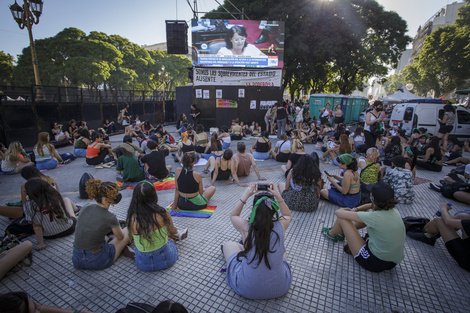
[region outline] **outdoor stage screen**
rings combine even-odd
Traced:
[[[217,19],[193,19],[191,28],[192,36],[192,57],[194,66],[221,67],[240,67],[263,68],[283,68],[284,41],[285,27],[284,22],[276,21],[227,20]]]

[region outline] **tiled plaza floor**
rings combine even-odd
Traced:
[[[448,253],[441,238],[434,247],[406,238],[405,258],[395,269],[378,274],[365,271],[348,255],[343,252],[343,245],[326,240],[320,233],[322,227],[332,225],[335,219],[334,212],[338,207],[322,200],[317,211],[313,213],[292,212],[292,221],[286,235],[287,260],[292,267],[293,280],[290,290],[285,296],[272,300],[255,301],[246,299],[234,293],[225,281],[225,273],[220,271],[226,266],[219,247],[222,243],[229,240],[240,240],[239,235],[230,223],[229,213],[245,189],[236,185],[227,186],[222,182],[216,182],[217,191],[209,203],[218,207],[210,219],[179,217],[172,218],[177,227],[189,228],[189,237],[178,244],[179,258],[175,265],[164,271],[148,273],[139,271],[132,260],[121,256],[111,268],[94,272],[74,269],[71,263],[73,236],[45,241],[49,248],[42,251],[33,251],[34,262],[32,268],[24,268],[15,273],[10,272],[0,281],[0,293],[23,290],[40,303],[77,310],[84,309],[96,312],[113,312],[131,302],[142,302],[153,304],[168,299],[180,302],[191,312],[437,312],[470,312],[470,273],[460,268]],[[89,172],[97,178],[104,180],[115,180],[116,168],[99,170],[84,165],[84,159],[77,159],[70,164],[44,173],[56,179],[64,197],[69,197],[77,204],[84,205],[92,201],[78,199],[78,182],[83,172]],[[452,202],[454,213],[469,206],[449,200],[428,188],[429,183],[415,185],[416,199],[413,205],[397,205],[402,216],[421,216],[432,218],[440,203]],[[18,201],[20,185],[23,181],[19,175],[9,176],[0,176],[0,200],[2,204],[11,201]],[[277,183],[285,180],[280,170],[280,163],[271,159],[257,163],[267,181]],[[125,219],[132,192],[124,189],[122,202],[110,209],[121,219]],[[417,170],[417,176],[435,181],[441,180],[452,167],[445,167],[441,174]],[[158,191],[160,205],[166,206],[172,202],[175,190]],[[339,174],[339,168],[329,164],[321,164],[321,171],[327,169],[330,173]],[[8,218],[0,217],[0,234],[4,231],[9,222]],[[256,174],[241,179],[242,183],[256,181]],[[123,139],[121,135],[111,138],[114,145]],[[71,152],[71,146],[59,149],[60,153]],[[250,206],[246,206],[241,216],[248,216]],[[312,145],[306,145],[307,153],[317,149]],[[170,155],[166,163],[175,166]],[[248,147],[254,140],[245,140]],[[235,150],[236,142],[232,142],[231,148]],[[195,167],[196,171],[202,172],[201,168]],[[29,240],[37,242],[32,235]]]

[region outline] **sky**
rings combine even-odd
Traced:
[[[100,31],[109,35],[114,34],[122,36],[139,45],[150,45],[166,41],[165,20],[186,20],[188,24],[193,14],[186,0],[68,0],[44,0],[43,13],[38,24],[33,26],[33,35],[35,39],[40,39],[54,36],[63,29],[69,27],[75,27],[87,33],[91,31]],[[452,0],[377,0],[388,11],[396,11],[408,24],[408,35],[414,37],[419,26],[424,24],[431,17],[447,4],[462,1]],[[9,7],[15,0],[0,0],[0,50],[10,54],[16,59],[23,49],[29,45],[28,33],[26,29],[21,30],[12,17]],[[206,12],[219,6],[215,0],[198,0],[198,11]],[[24,0],[16,0],[21,4]],[[194,1],[190,0],[191,6]],[[218,1],[223,4],[223,0]]]

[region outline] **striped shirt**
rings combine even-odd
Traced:
[[[47,213],[44,213],[39,210],[35,202],[29,200],[24,203],[23,207],[25,215],[26,220],[31,223],[35,222],[40,224],[43,229],[43,236],[47,237],[56,235],[63,232],[67,230],[73,226],[73,219],[70,217],[65,217],[65,219],[60,219],[55,216],[51,216]],[[65,215],[65,208],[64,210],[64,217]]]

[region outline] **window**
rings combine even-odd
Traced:
[[[470,124],[470,113],[469,113],[465,111],[458,110],[457,113],[458,119],[458,123],[461,124]]]
[[[405,120],[403,121],[411,121],[413,117],[413,108],[411,107],[407,107],[405,110],[403,119]]]

